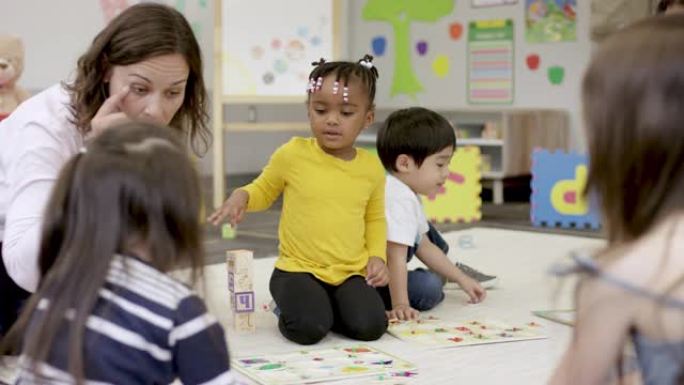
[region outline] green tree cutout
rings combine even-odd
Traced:
[[[417,93],[422,91],[423,87],[416,75],[412,65],[411,56],[411,47],[410,30],[411,22],[417,21],[428,22],[434,22],[447,15],[452,13],[454,6],[454,0],[368,0],[362,11],[362,16],[366,20],[390,22],[394,30],[395,67],[390,95],[405,94],[415,98]]]

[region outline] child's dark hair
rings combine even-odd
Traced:
[[[146,262],[163,272],[178,266],[191,266],[193,282],[201,273],[203,257],[199,223],[200,191],[197,174],[184,149],[179,132],[171,128],[132,122],[105,131],[88,146],[87,150],[68,161],[61,172],[46,209],[39,255],[39,265],[42,278],[37,292],[27,304],[20,318],[3,341],[0,352],[15,350],[22,344],[24,354],[34,363],[47,361],[54,341],[60,337],[66,311],[74,313],[67,329],[69,372],[81,383],[84,372],[84,358],[85,325],[95,305],[115,254],[134,255],[134,251],[142,246],[147,254]],[[41,300],[48,300],[50,311],[39,318],[32,317]],[[30,321],[32,333],[25,333]]]
[[[658,4],[657,5],[656,12],[657,14],[661,14],[665,13],[668,9],[670,7],[674,5],[677,5],[684,6],[684,0],[660,0]]]
[[[379,130],[376,143],[379,156],[385,168],[391,171],[396,171],[396,160],[399,155],[404,154],[409,155],[419,167],[427,157],[440,151],[449,146],[456,148],[456,137],[453,127],[443,116],[433,111],[420,107],[412,107],[398,110],[389,115]]]
[[[374,106],[374,101],[376,90],[376,84],[379,74],[375,66],[372,64],[373,56],[369,55],[365,55],[364,57],[356,62],[344,61],[327,62],[322,58],[317,62],[312,63],[315,67],[309,75],[309,81],[315,81],[319,78],[324,78],[331,74],[336,74],[335,81],[341,81],[343,86],[348,85],[350,77],[357,77],[364,85],[368,92],[369,104],[371,108]]]

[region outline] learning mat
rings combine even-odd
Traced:
[[[282,354],[276,354],[234,358],[231,366],[262,385],[278,385],[305,384],[317,382],[347,379],[351,378],[376,375],[390,375],[400,372],[415,371],[416,367],[410,363],[368,346],[361,345],[311,350],[303,350]]]
[[[474,320],[459,322],[442,320],[434,318],[409,321],[391,321],[388,332],[396,337],[406,341],[437,347],[451,347],[506,342],[547,338],[542,332],[542,326],[534,322],[529,322],[522,325],[510,325],[497,321],[482,321]]]

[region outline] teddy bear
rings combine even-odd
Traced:
[[[24,57],[24,50],[22,42],[19,38],[11,36],[0,36],[0,120],[7,116],[24,100],[28,98],[29,94],[24,90],[15,84],[23,71]]]

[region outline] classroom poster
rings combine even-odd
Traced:
[[[508,5],[517,4],[518,0],[472,0],[472,6],[475,7],[486,7],[495,6]]]
[[[525,6],[526,26],[526,40],[531,43],[574,41],[576,40],[576,20],[577,0],[526,0]]]
[[[301,349],[287,353],[233,358],[231,366],[260,384],[269,385],[295,385],[347,379],[362,377],[386,375],[390,376],[403,373],[416,371],[416,367],[411,363],[365,345],[356,345],[352,346],[317,349]]]
[[[473,21],[469,23],[468,44],[468,100],[470,104],[512,104],[514,92],[514,54],[513,23],[512,19],[487,20]]]

